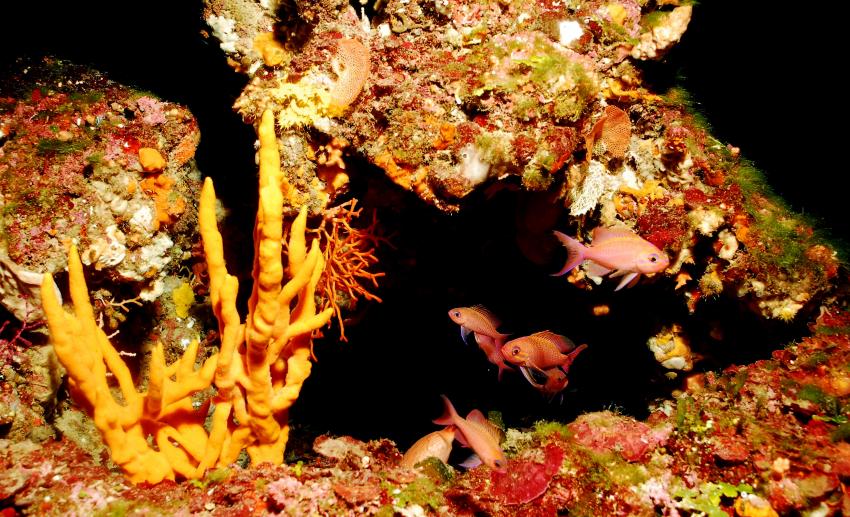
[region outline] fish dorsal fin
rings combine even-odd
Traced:
[[[593,230],[593,240],[592,244],[596,246],[609,240],[619,238],[627,238],[632,239],[639,238],[632,230],[624,226],[609,227],[611,228],[598,227]]]
[[[548,330],[533,333],[532,337],[543,339],[555,345],[561,353],[566,353],[575,348],[575,344],[568,338],[562,335],[557,334]]]
[[[502,442],[502,431],[494,424],[485,417],[482,412],[476,409],[471,411],[466,418],[468,422],[494,440],[497,445]]]
[[[474,409],[467,415],[466,419],[472,422],[476,422],[480,424],[484,423],[488,423],[486,418],[480,410]]]
[[[488,319],[493,323],[494,329],[496,329],[501,325],[501,321],[488,309],[482,305],[478,304],[471,307],[470,308],[478,313],[482,316]]]

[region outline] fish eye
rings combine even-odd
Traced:
[[[515,356],[519,354],[520,352],[520,351],[519,347],[515,347],[511,350],[511,354]]]
[[[649,258],[650,262],[654,263],[657,262],[659,258],[657,254],[651,254]]]
[[[505,462],[501,460],[496,460],[495,459],[494,464],[497,468],[501,468],[504,466]]]

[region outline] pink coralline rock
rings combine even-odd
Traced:
[[[529,502],[539,497],[545,493],[552,479],[559,470],[564,458],[564,451],[554,444],[550,444],[542,450],[543,454],[542,462],[536,459],[526,459],[516,458],[509,460],[505,473],[491,471],[490,479],[492,496],[506,505],[517,505]]]
[[[186,200],[196,199],[201,177],[193,159],[200,135],[197,122],[185,107],[144,95],[112,81],[98,72],[60,60],[46,59],[40,62],[23,64],[0,81],[0,223],[0,303],[22,321],[41,321],[38,287],[44,272],[55,273],[65,270],[68,244],[77,244],[83,261],[103,282],[105,300],[117,297],[117,283],[127,287],[120,297],[137,297],[152,302],[163,292],[165,277],[180,268],[179,259],[189,253],[198,236],[193,212],[185,210]],[[166,163],[156,174],[168,188],[154,193],[142,183],[152,175],[143,172],[139,149],[153,147]],[[179,215],[164,222],[172,210]],[[167,206],[160,198],[174,200]]]
[[[668,424],[653,428],[646,424],[627,417],[615,414],[609,411],[583,414],[567,427],[574,433],[573,439],[578,443],[596,452],[617,452],[627,461],[631,462],[643,460],[649,452],[659,445],[663,445],[672,431],[672,426]]]
[[[714,453],[716,457],[724,461],[732,463],[737,463],[742,462],[749,458],[750,454],[750,449],[745,438],[739,436],[725,435],[712,437],[714,444]]]

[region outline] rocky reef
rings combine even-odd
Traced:
[[[685,90],[651,80],[660,60],[678,43],[701,8],[688,0],[382,1],[377,2],[204,0],[203,35],[244,83],[232,109],[259,132],[260,187],[247,169],[217,201],[209,179],[203,195],[195,154],[203,128],[186,106],[113,82],[102,73],[55,58],[25,61],[0,81],[0,298],[6,321],[0,327],[0,508],[5,515],[125,514],[456,515],[850,515],[850,338],[846,270],[837,248],[810,219],[790,209],[741,149],[717,139]],[[560,339],[561,329],[595,319],[594,330],[614,322],[639,350],[620,351],[588,331],[551,389],[527,363],[514,362],[531,385],[556,403],[516,401],[533,392],[499,354],[504,334],[467,330],[501,373],[462,383],[452,362],[489,366],[479,352],[463,352],[441,306],[423,309],[416,296],[434,305],[481,299],[515,309],[506,326]],[[466,420],[486,423],[505,464],[471,467],[444,437],[427,459],[401,455],[438,415],[421,401],[462,386],[466,400],[481,400]],[[558,279],[548,275],[563,266],[566,255],[553,230],[598,250],[605,239],[597,228],[613,229],[665,256],[663,269],[624,268],[623,292],[591,258]],[[654,390],[626,409],[598,398],[572,409],[596,385],[582,382],[631,357]],[[366,415],[393,412],[404,397],[423,421],[373,430]],[[363,419],[333,427],[328,409],[299,407],[336,397]],[[229,211],[256,209],[253,268],[236,234],[250,234]],[[564,313],[545,297],[566,290],[586,306]],[[403,313],[409,303],[410,320],[376,323],[374,314]],[[422,393],[402,394],[435,366]],[[449,286],[475,269],[487,281]],[[455,224],[460,236],[442,241],[433,235]],[[368,312],[385,298],[395,312]],[[73,295],[73,317],[60,306]],[[424,275],[413,291],[406,276]],[[469,255],[473,259],[435,259],[448,254]],[[611,391],[634,389],[615,379]],[[203,171],[218,183],[223,171]],[[439,364],[416,354],[441,355]]]

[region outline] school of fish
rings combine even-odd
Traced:
[[[501,322],[491,311],[480,305],[468,307],[456,307],[448,312],[450,319],[460,327],[462,342],[467,343],[470,333],[489,362],[498,367],[498,381],[502,380],[503,373],[516,367],[531,386],[550,400],[562,395],[567,386],[569,369],[579,354],[587,348],[586,344],[576,345],[568,337],[546,330],[508,340],[512,335],[500,331]],[[592,232],[591,245],[584,245],[574,238],[557,231],[552,232],[567,249],[567,262],[554,276],[564,275],[583,263],[588,275],[594,277],[624,277],[613,291],[634,286],[643,274],[650,276],[666,269],[671,261],[664,252],[626,227],[597,227]],[[420,462],[433,456],[447,463],[455,440],[474,451],[474,456],[460,465],[471,468],[481,463],[498,472],[506,472],[507,461],[501,446],[503,435],[500,429],[485,418],[481,411],[474,409],[464,418],[459,415],[447,397],[441,394],[444,404],[444,414],[433,422],[444,427],[417,440],[404,455],[402,465],[412,468]]]

